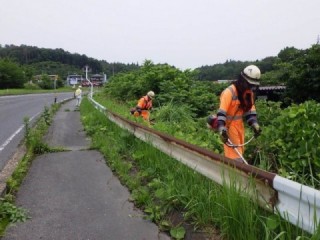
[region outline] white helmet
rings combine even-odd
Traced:
[[[243,77],[251,84],[256,85],[260,85],[259,80],[261,76],[261,74],[260,70],[257,66],[253,65],[248,65],[241,73],[242,77]]]
[[[153,91],[149,91],[147,94],[147,96],[151,98],[152,100],[154,98],[155,94]]]

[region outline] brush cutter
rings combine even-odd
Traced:
[[[249,143],[254,137],[253,137],[246,142],[247,143],[236,145],[235,146],[229,138],[226,144],[228,146],[234,149],[235,151],[244,163],[248,165],[248,163],[243,156],[239,151],[237,148],[238,147],[244,146],[245,145]]]

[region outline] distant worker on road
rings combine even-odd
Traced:
[[[152,100],[154,99],[155,95],[156,94],[152,91],[149,91],[147,94],[139,99],[136,107],[131,110],[131,113],[136,117],[140,116],[146,121],[149,123],[150,118],[150,112],[149,112],[152,108]]]
[[[75,96],[77,100],[77,102],[76,106],[78,106],[79,107],[81,103],[82,96],[82,92],[81,88],[83,87],[79,86],[78,87],[75,92]]]
[[[261,134],[261,129],[257,120],[257,114],[254,102],[254,90],[260,85],[259,80],[261,76],[260,69],[254,65],[249,65],[241,72],[236,81],[222,92],[220,96],[220,106],[216,116],[212,115],[208,117],[208,123],[212,128],[216,128],[224,145],[224,155],[229,158],[236,160],[241,160],[239,154],[243,155],[244,151],[244,146],[245,132],[243,119],[244,117],[248,124],[253,130],[256,138]],[[240,145],[237,149],[239,153],[233,147],[228,146],[230,142],[234,145]]]

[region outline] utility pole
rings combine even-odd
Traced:
[[[92,98],[93,94],[93,86],[92,82],[88,79],[88,75],[89,67],[88,65],[85,65],[84,69],[86,74],[86,79],[90,84],[91,85],[90,98]]]
[[[56,84],[56,80],[57,82],[56,76],[54,76],[54,103],[57,103],[57,97]]]

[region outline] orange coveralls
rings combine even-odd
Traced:
[[[149,111],[152,107],[152,99],[149,100],[148,96],[143,96],[143,97],[139,99],[137,106],[137,110],[139,107],[141,110],[141,115],[144,120],[149,121],[149,117],[150,115]]]
[[[243,117],[246,117],[247,122],[252,121],[252,117],[256,119],[256,109],[253,104],[249,111],[245,112],[240,107],[240,102],[238,99],[238,94],[235,86],[231,85],[222,92],[220,98],[220,106],[217,114],[218,116],[218,121],[223,121],[225,124],[229,138],[234,145],[239,145],[244,143],[245,133]],[[235,150],[235,149],[224,144],[224,155],[229,158],[234,159],[241,159]],[[244,146],[237,147],[242,156],[244,152]],[[252,104],[253,102],[253,93],[252,96]]]

